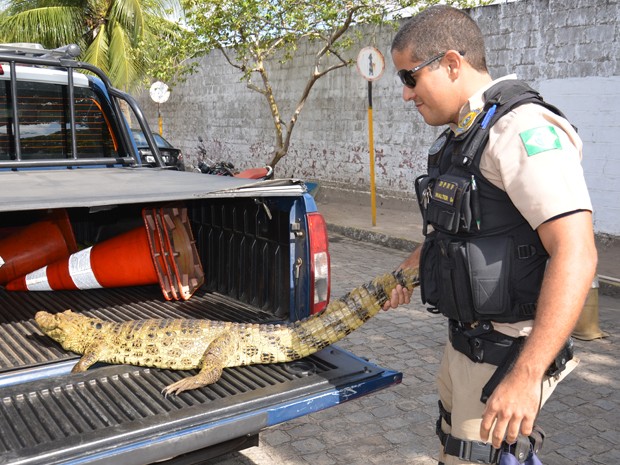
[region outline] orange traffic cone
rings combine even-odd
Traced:
[[[92,289],[96,288],[154,284],[158,282],[158,277],[155,271],[148,242],[144,228],[140,227],[73,254],[28,274],[7,284],[7,290],[36,291]]]
[[[139,227],[78,252],[28,274],[9,283],[5,288],[15,291],[79,290],[100,288],[160,284],[164,297],[168,300],[188,299],[203,282],[203,275],[200,263],[196,264],[194,258],[198,256],[193,239],[186,243],[168,243],[157,228],[151,229],[149,215],[146,208],[143,213],[146,227]],[[193,286],[184,290],[179,288],[177,275],[172,270],[172,256],[191,266],[185,272],[193,276]],[[174,226],[184,228],[184,236],[191,238],[191,232],[188,221],[173,220]],[[177,213],[186,209],[175,209]]]
[[[77,247],[69,219],[65,210],[58,210],[50,214],[47,219],[36,222],[24,228],[20,228],[0,241],[0,284],[3,285],[19,277],[77,251]]]

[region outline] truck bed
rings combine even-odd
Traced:
[[[299,362],[283,364],[259,365],[226,369],[220,381],[210,386],[167,397],[160,393],[164,387],[192,373],[121,365],[97,365],[83,373],[71,374],[70,370],[79,356],[64,351],[53,341],[42,334],[32,319],[37,310],[62,311],[68,308],[111,321],[145,318],[202,318],[235,321],[265,322],[270,316],[244,304],[201,290],[188,302],[164,302],[157,286],[131,288],[29,293],[0,291],[0,464],[41,464],[114,463],[114,454],[122,454],[122,464],[146,464],[225,442],[233,438],[251,437],[264,428],[308,413],[326,408],[400,381],[401,374],[383,369],[332,346]]]

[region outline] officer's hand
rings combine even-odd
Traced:
[[[527,436],[531,433],[540,407],[541,397],[541,381],[516,373],[510,372],[506,377],[497,387],[487,401],[483,414],[480,432],[481,439],[486,442],[490,433],[493,447],[499,448],[504,438],[509,445],[515,442],[519,433]]]
[[[389,300],[384,304],[383,309],[387,311],[392,308],[396,308],[400,305],[409,304],[411,300],[411,292],[406,289],[400,285],[397,285],[395,289],[392,292]]]

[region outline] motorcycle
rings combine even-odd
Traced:
[[[251,168],[241,171],[237,171],[231,162],[223,161],[215,162],[206,155],[207,151],[204,145],[202,137],[199,137],[198,153],[199,163],[193,170],[205,174],[209,174],[223,176],[230,176],[250,179],[265,180],[273,178],[274,171],[272,167],[268,165],[261,168]]]

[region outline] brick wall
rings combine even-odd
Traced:
[[[521,0],[473,9],[471,13],[486,35],[489,68],[494,78],[513,72],[542,91],[547,100],[560,106],[579,129],[585,144],[583,165],[595,208],[595,227],[598,233],[620,235],[620,210],[614,200],[620,196],[620,56],[619,18],[620,6],[619,0]],[[230,160],[239,168],[263,165],[270,160],[274,137],[273,124],[264,97],[247,89],[238,72],[217,52],[202,59],[199,73],[174,89],[169,101],[160,107],[164,122],[164,136],[183,150],[190,163],[195,162],[199,135],[213,160]],[[368,86],[354,67],[331,73],[317,82],[295,128],[290,153],[277,165],[277,175],[319,180],[335,189],[369,192],[369,172],[367,100]],[[412,180],[424,170],[426,150],[439,130],[427,127],[412,105],[401,100],[401,87],[393,80],[394,70],[388,51],[395,30],[385,27],[364,30],[365,42],[350,51],[352,58],[362,46],[373,45],[383,52],[386,60],[386,71],[382,79],[373,83],[373,121],[376,158],[376,184],[378,193],[387,198],[412,199]],[[301,43],[295,61],[273,67],[271,75],[284,120],[288,120],[312,68],[314,48]],[[143,94],[140,100],[153,126],[157,127],[157,107]]]

